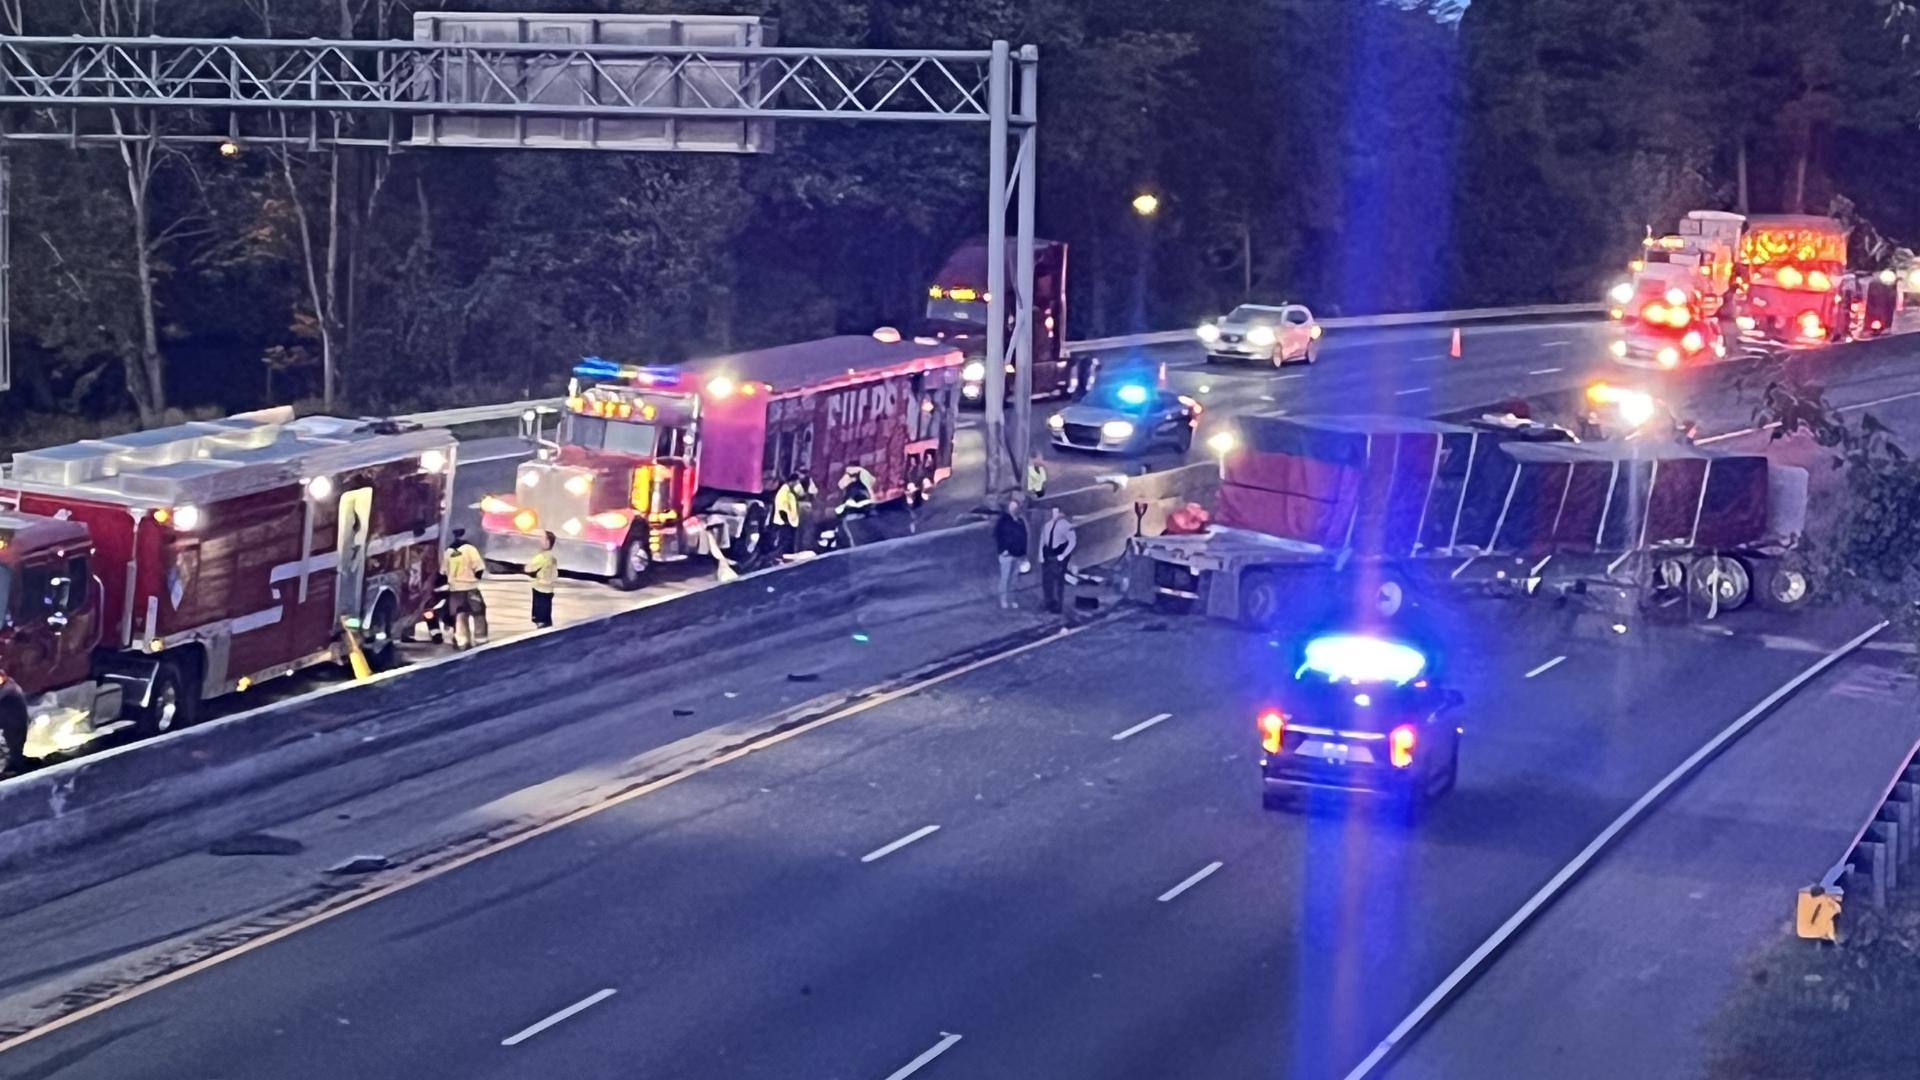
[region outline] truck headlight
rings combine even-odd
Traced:
[[[1275,332],[1271,327],[1263,326],[1256,326],[1250,330],[1247,336],[1248,342],[1256,346],[1264,347],[1273,345],[1276,340]]]
[[[1208,323],[1198,327],[1196,333],[1200,340],[1206,343],[1212,343],[1217,341],[1220,335],[1219,329],[1216,324]]]
[[[1135,425],[1129,421],[1123,420],[1109,420],[1102,425],[1101,432],[1103,438],[1116,441],[1128,439],[1135,433]]]
[[[1609,349],[1612,354],[1616,357],[1625,357],[1628,352],[1628,346],[1625,340],[1615,340],[1610,344]]]
[[[962,370],[962,380],[969,382],[983,382],[985,375],[985,366],[983,362],[977,360],[966,363]]]
[[[1609,297],[1616,305],[1624,305],[1631,301],[1634,295],[1634,286],[1628,282],[1619,282],[1614,285],[1609,292]]]

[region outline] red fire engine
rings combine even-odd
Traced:
[[[442,430],[407,429],[391,422],[312,417],[296,420],[284,408],[20,453],[0,489],[0,597],[0,759],[0,768],[70,750],[124,726],[155,734],[192,721],[201,700],[246,689],[264,680],[345,657],[344,628],[358,627],[370,660],[383,661],[392,650],[394,628],[412,624],[430,603],[450,508],[454,439]]]
[[[1779,344],[1812,346],[1845,339],[1851,326],[1851,308],[1846,295],[1848,227],[1833,218],[1800,215],[1752,217],[1741,242],[1736,322],[1746,335]]]
[[[1726,358],[1727,351],[1720,321],[1706,313],[1710,303],[1692,267],[1648,263],[1637,275],[1631,293],[1611,311],[1621,325],[1621,334],[1610,346],[1615,357],[1623,363],[1668,369]]]
[[[822,491],[815,513],[830,518],[834,486],[849,465],[869,473],[876,503],[923,495],[951,473],[962,354],[951,345],[901,339],[885,330],[870,337],[844,336],[660,367],[645,367],[590,358],[575,367],[558,442],[518,469],[515,492],[485,497],[481,509],[489,561],[523,566],[549,531],[555,535],[555,556],[562,570],[605,578],[626,589],[639,587],[656,563],[720,553],[737,560],[755,552],[777,488],[788,474],[806,474]]]

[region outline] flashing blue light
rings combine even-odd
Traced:
[[[597,356],[589,356],[581,359],[573,369],[573,374],[578,377],[587,378],[614,378],[619,377],[621,365]]]
[[[1116,395],[1121,402],[1128,405],[1138,406],[1146,404],[1149,398],[1149,392],[1146,387],[1136,384],[1127,384],[1117,388]]]
[[[655,385],[678,382],[679,372],[671,368],[653,368],[621,363],[596,356],[588,356],[577,362],[573,370],[573,376],[581,378],[630,381],[645,385]]]
[[[1313,638],[1306,644],[1304,661],[1295,677],[1311,670],[1331,680],[1368,684],[1375,683],[1405,684],[1415,679],[1426,669],[1426,657],[1418,650],[1403,644],[1362,635],[1339,634]]]

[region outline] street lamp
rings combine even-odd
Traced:
[[[1143,192],[1132,199],[1131,204],[1136,213],[1144,218],[1154,215],[1159,207],[1159,200],[1154,194]]]

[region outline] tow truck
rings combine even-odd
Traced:
[[[1779,345],[1804,348],[1845,340],[1852,329],[1851,305],[1846,298],[1848,227],[1834,218],[1805,215],[1779,215],[1752,217],[1741,242],[1735,321],[1746,337]]]
[[[276,409],[18,453],[0,485],[0,773],[27,761],[69,752],[126,727],[151,736],[193,722],[202,701],[319,664],[345,662],[356,648],[376,666],[391,654],[395,628],[413,624],[430,603],[451,503],[455,442],[447,432],[382,421],[293,416],[291,409]]]
[[[1460,692],[1440,686],[1424,650],[1390,633],[1335,632],[1316,635],[1306,640],[1279,702],[1258,713],[1264,808],[1282,810],[1295,795],[1314,790],[1382,794],[1393,800],[1410,819],[1418,816],[1431,801],[1449,792],[1457,785],[1462,730],[1445,716],[1465,702]]]
[[[668,365],[646,366],[589,357],[572,369],[558,440],[543,445],[537,458],[518,467],[514,492],[488,495],[481,502],[486,559],[507,567],[522,567],[552,531],[560,570],[601,578],[627,590],[641,587],[657,564],[703,556],[737,562],[756,554],[775,490],[791,475],[829,486],[851,465],[867,471],[874,503],[920,499],[951,474],[962,356],[952,345],[927,339],[906,340],[885,327],[871,336],[849,335]],[[805,545],[832,516],[830,505],[816,505],[802,530]]]
[[[1609,345],[1614,358],[1624,364],[1665,370],[1725,359],[1728,352],[1720,321],[1709,314],[1708,298],[1690,267],[1665,264],[1650,264],[1638,275],[1631,291],[1609,311],[1621,328],[1620,335]]]

